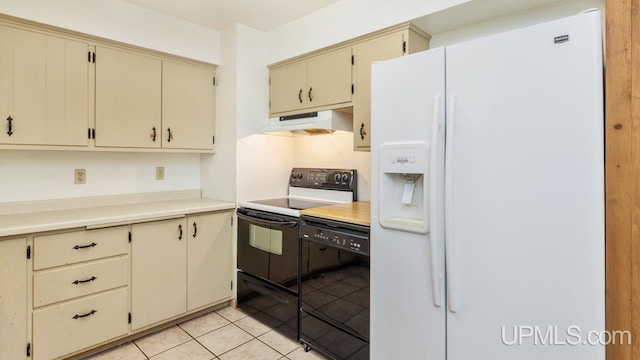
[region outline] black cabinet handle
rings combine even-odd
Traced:
[[[79,315],[77,314],[72,317],[72,319],[77,319],[89,316],[94,314],[98,311],[96,310],[91,310],[90,312],[82,315]]]
[[[153,142],[155,142],[157,137],[157,134],[156,127],[153,127],[152,129],[153,133],[152,131],[152,135],[151,137]]]
[[[195,238],[197,235],[197,225],[195,221],[193,224],[194,230],[193,237]]]
[[[367,134],[364,128],[365,127],[364,123],[361,123],[360,129],[359,131],[361,139],[362,140],[364,140],[366,135],[367,135]]]
[[[167,142],[170,142],[172,140],[173,136],[172,132],[170,128],[167,129],[168,133],[168,137]]]
[[[97,244],[92,242],[91,244],[87,245],[82,245],[84,246],[77,245],[72,248],[75,250],[79,250],[79,249],[95,247]]]
[[[182,240],[183,235],[183,231],[181,223],[178,227],[179,232],[179,236],[178,239],[181,240]]]
[[[84,280],[76,280],[73,282],[71,283],[77,285],[81,283],[85,283],[93,281],[97,279],[97,277],[93,276],[91,278]]]
[[[13,133],[12,128],[12,124],[13,120],[11,116],[10,116],[6,119],[8,122],[8,129],[7,134],[10,136],[12,136]]]
[[[308,92],[308,96],[310,103],[312,100],[312,87],[310,87]]]
[[[300,103],[304,102],[303,101],[302,96],[303,91],[301,88],[298,95]]]

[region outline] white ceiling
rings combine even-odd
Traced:
[[[216,30],[220,30],[234,23],[239,23],[263,31],[269,31],[282,25],[334,3],[339,0],[179,0],[125,0],[127,2]]]

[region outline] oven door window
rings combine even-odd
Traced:
[[[282,255],[282,249],[283,237],[282,231],[268,228],[253,224],[250,224],[249,229],[249,245],[260,250],[268,252],[272,254]]]

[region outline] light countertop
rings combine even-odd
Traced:
[[[4,237],[31,233],[82,227],[93,228],[179,217],[189,214],[232,209],[236,207],[235,203],[204,198],[190,198],[159,201],[144,201],[133,203],[120,204],[90,207],[83,207],[49,211],[38,211],[0,215],[0,237]]]
[[[307,209],[301,211],[301,215],[312,216],[327,219],[367,226],[370,226],[370,203],[359,201],[355,202],[332,205]]]

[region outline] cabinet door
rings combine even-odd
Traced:
[[[170,220],[153,222],[132,225],[131,266],[131,287],[132,331],[184,313],[186,309],[186,264],[187,232],[185,219]]]
[[[353,116],[354,120],[354,149],[368,151],[370,146],[371,78],[371,66],[374,61],[381,61],[403,56],[403,36],[404,32],[400,32],[365,42],[355,47],[354,52],[355,59],[354,78],[355,87]]]
[[[314,107],[351,102],[352,98],[351,88],[352,82],[352,67],[351,58],[352,52],[351,48],[346,48],[323,55],[312,58],[307,63],[307,83],[306,94],[308,103],[307,107]]]
[[[6,27],[0,27],[0,36],[2,40],[2,55],[0,59],[0,70],[2,77],[0,88],[1,101],[0,106],[5,127],[0,136],[0,142],[8,144],[87,146],[88,110],[88,44]]]
[[[27,270],[26,247],[26,238],[0,241],[0,347],[0,354],[3,359],[25,359],[27,340]]]
[[[89,99],[88,88],[89,62],[87,61],[88,45],[84,43],[48,36],[46,40],[46,122],[44,130],[46,137],[45,145],[54,145],[88,146],[88,140],[87,133],[89,117],[88,111]]]
[[[231,287],[232,275],[232,250],[231,211],[204,215],[190,216],[187,221],[189,229],[187,260],[187,299],[188,303],[187,310],[190,311],[231,297],[232,293]]]
[[[300,62],[285,67],[270,71],[270,113],[273,114],[287,112],[301,109],[307,107],[306,62]]]
[[[213,83],[214,75],[214,70],[185,64],[181,64],[163,60],[162,75],[162,125],[163,129],[162,148],[200,149],[207,150],[213,149],[213,140],[215,125],[215,87]]]
[[[159,148],[161,144],[161,63],[160,59],[129,52],[102,47],[96,47],[96,90],[95,97],[96,146],[121,147]]]
[[[13,30],[8,27],[0,26],[0,125],[0,143],[7,143],[11,137],[8,135],[10,128],[9,122],[13,117],[13,69],[14,57],[13,53],[14,35]]]

